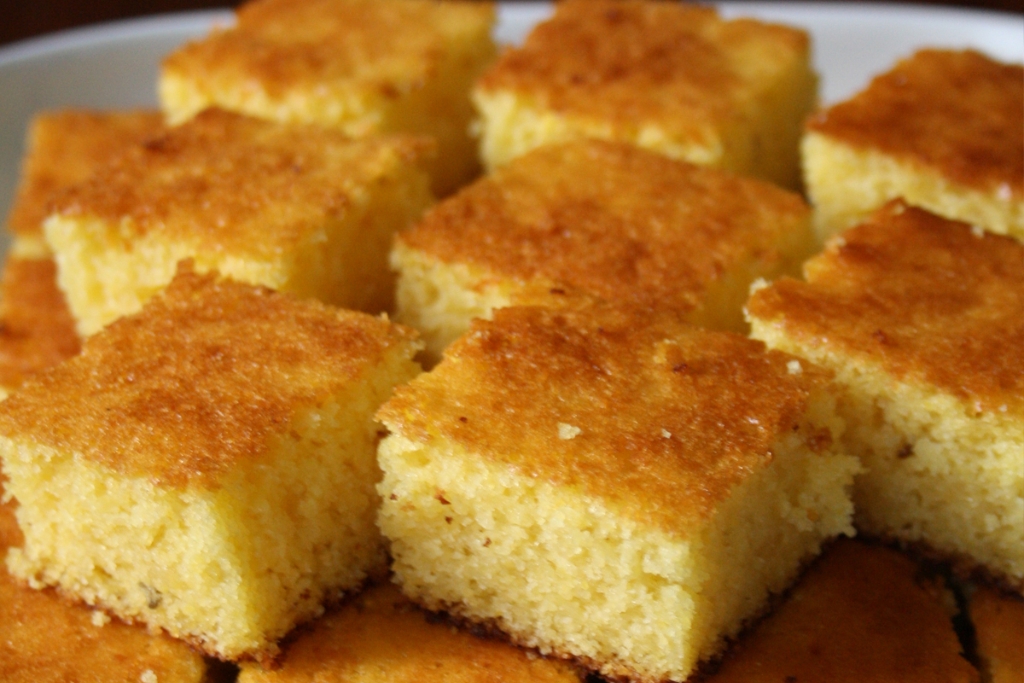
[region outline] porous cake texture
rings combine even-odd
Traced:
[[[753,335],[773,347],[804,357],[833,370],[846,395],[839,405],[847,426],[847,448],[861,458],[866,471],[858,477],[855,493],[858,528],[870,534],[918,545],[957,561],[963,568],[980,568],[1019,590],[1024,589],[1024,356],[1024,246],[1007,237],[992,235],[896,201],[831,241],[825,252],[805,264],[805,282],[783,278],[754,293],[748,305]]]
[[[49,203],[58,191],[87,179],[97,167],[123,153],[128,147],[160,133],[164,127],[162,115],[158,112],[143,110],[118,111],[74,110],[54,110],[37,114],[32,120],[26,138],[26,149],[22,162],[21,174],[13,205],[7,219],[7,227],[13,238],[9,253],[23,258],[43,258],[51,254],[43,236],[42,224],[48,213]]]
[[[457,630],[440,618],[420,611],[392,584],[385,583],[371,588],[354,598],[343,609],[325,616],[300,633],[288,644],[276,666],[265,670],[257,664],[244,663],[238,683],[580,683],[581,677],[575,669],[563,662],[548,660],[500,641]]]
[[[390,308],[395,283],[386,263],[392,235],[418,218],[432,199],[419,160],[426,143],[419,139],[399,136],[354,140],[340,133],[315,126],[279,124],[210,109],[164,135],[137,146],[60,196],[43,228],[59,267],[59,283],[82,335],[89,335],[119,316],[134,312],[153,294],[169,282],[180,259],[192,258],[198,271],[216,270],[235,279],[374,313]]]
[[[908,557],[892,549],[841,539],[828,548],[772,613],[736,643],[725,656],[718,671],[704,679],[709,683],[768,683],[826,681],[833,683],[861,683],[865,681],[901,681],[907,683],[977,683],[980,679],[977,670],[963,657],[949,607],[956,601],[938,576],[931,576]]]
[[[817,102],[817,78],[810,65],[810,42],[806,31],[747,19],[723,20],[714,9],[693,4],[644,0],[571,0],[557,3],[553,17],[535,26],[522,46],[506,50],[476,84],[472,97],[480,115],[481,157],[490,170],[542,144],[586,137],[623,140],[680,159],[757,176],[794,189],[799,186],[798,146],[803,120]]]
[[[857,461],[834,450],[840,427],[826,373],[739,335],[690,328],[671,314],[600,304],[573,304],[562,309],[514,306],[496,311],[493,321],[474,321],[470,332],[452,345],[437,368],[399,389],[377,415],[390,430],[378,449],[382,469],[380,527],[390,541],[395,579],[417,603],[503,630],[516,643],[581,661],[604,674],[642,681],[685,680],[700,661],[715,657],[747,621],[765,609],[770,595],[784,589],[827,537],[852,532],[849,493]]]
[[[172,122],[181,122],[207,107],[215,106],[277,121],[314,123],[337,128],[352,136],[401,131],[430,136],[437,140],[438,155],[429,163],[435,191],[444,196],[479,173],[475,141],[468,133],[473,110],[469,98],[470,87],[497,53],[491,34],[495,15],[491,2],[439,2],[430,0],[257,0],[241,5],[234,26],[221,29],[170,54],[163,62],[159,83],[160,103]]]
[[[8,570],[35,587],[50,585],[128,620],[148,623],[224,659],[273,656],[277,641],[297,624],[320,614],[322,605],[384,567],[384,549],[374,521],[378,500],[374,487],[381,476],[375,457],[379,428],[372,415],[396,385],[415,375],[413,331],[365,314],[345,311],[186,269],[139,313],[122,319],[85,341],[82,354],[38,375],[0,405],[0,455],[26,543],[8,552]]]
[[[985,678],[985,683],[1020,683],[1024,678],[1024,603],[1019,596],[1011,596],[987,586],[978,586],[969,599],[969,611],[979,663]]]
[[[22,384],[27,377],[79,353],[81,343],[65,299],[56,282],[56,265],[52,258],[25,258],[10,254],[5,261],[0,282],[0,398]]]
[[[517,302],[539,302],[554,292],[578,291],[607,300],[673,309],[697,325],[746,333],[742,310],[752,280],[798,273],[801,262],[816,248],[809,208],[800,197],[768,183],[678,161],[624,143],[583,140],[540,147],[521,156],[432,208],[414,228],[398,235],[390,260],[398,272],[397,319],[422,330],[430,355],[437,359],[445,346],[465,331],[473,317],[489,318],[494,308]]]
[[[874,78],[863,91],[814,115],[807,121],[802,152],[806,189],[815,207],[818,231],[823,239],[864,219],[873,210],[896,197],[940,215],[1024,240],[1024,65],[1002,63],[977,52],[928,49],[899,61],[891,70]]]

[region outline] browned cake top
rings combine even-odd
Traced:
[[[8,228],[18,235],[41,235],[41,225],[49,210],[49,202],[57,191],[83,181],[91,175],[95,168],[117,156],[130,146],[163,131],[162,115],[151,111],[107,112],[68,110],[37,114],[30,128],[19,187],[8,220]]]
[[[273,255],[313,237],[328,217],[343,217],[366,189],[392,175],[401,164],[414,164],[429,145],[421,139],[398,136],[353,140],[337,132],[313,126],[276,124],[214,109],[205,111],[186,123],[129,150],[112,163],[98,170],[89,180],[61,194],[55,206],[62,215],[95,217],[105,222],[111,240],[157,233],[168,240],[192,243],[208,252]]]
[[[777,74],[808,55],[809,39],[804,31],[745,19],[724,22],[712,8],[672,2],[568,0],[557,4],[554,17],[535,26],[521,47],[508,50],[480,81],[482,91],[511,91],[535,101],[539,106],[567,115],[604,121],[618,129],[635,130],[639,124],[652,123],[684,137],[708,135],[732,118],[744,115],[745,107],[763,88],[769,88]]]
[[[541,278],[584,291],[604,299],[666,305],[685,311],[697,307],[709,286],[743,264],[758,259],[771,260],[784,236],[807,230],[809,209],[800,197],[768,184],[677,161],[624,144],[591,141],[539,148],[515,160],[433,208],[419,225],[400,237],[405,244],[447,262],[468,263],[507,279],[533,280]]]
[[[970,600],[970,616],[974,628],[977,647],[982,663],[992,683],[1019,683],[1024,672],[1024,601],[1021,597],[1002,594],[988,587],[980,587]]]
[[[447,624],[428,621],[427,615],[416,608],[391,583],[368,589],[339,611],[319,619],[287,646],[276,670],[264,671],[257,665],[245,665],[240,683],[339,683],[355,681],[362,683],[510,683],[531,681],[579,683],[580,677],[566,664],[538,658],[508,644],[457,631]]]
[[[897,64],[894,69],[877,77],[861,93],[818,114],[808,121],[808,128],[857,147],[872,149],[932,168],[956,182],[1020,200],[1024,199],[1024,66],[1002,64],[974,51],[923,50]]]
[[[878,363],[897,379],[931,386],[961,399],[971,411],[1024,412],[1024,267],[1024,246],[1008,237],[973,232],[967,225],[947,220],[895,201],[830,243],[825,252],[805,264],[806,283],[784,278],[755,293],[747,305],[751,316],[783,327],[787,335],[811,346],[827,346],[858,361]]]
[[[265,452],[271,436],[283,433],[296,410],[313,407],[355,384],[396,345],[410,345],[413,332],[369,315],[334,309],[314,301],[301,301],[269,290],[185,272],[180,272],[165,293],[153,299],[140,313],[119,320],[87,340],[80,355],[35,377],[0,405],[0,434],[78,453],[123,475],[149,477],[163,485],[183,487],[192,483],[213,487],[222,474]]]
[[[746,636],[727,654],[718,673],[707,678],[708,683],[767,683],[823,681],[834,683],[861,683],[865,681],[901,681],[907,683],[976,683],[977,673],[960,654],[960,645],[943,602],[941,585],[918,578],[918,566],[896,551],[844,539],[836,542],[794,588],[784,604]]]
[[[202,658],[183,643],[164,636],[151,636],[143,627],[134,627],[113,621],[101,627],[92,623],[92,610],[64,602],[52,590],[38,591],[21,585],[5,571],[0,571],[0,679],[7,683],[64,683],[68,681],[147,681],[143,675],[148,669],[160,683],[197,683],[203,679],[204,666]]]
[[[56,285],[56,265],[52,259],[26,259],[8,256],[0,283],[0,386],[11,388],[17,387],[29,376],[78,353],[80,349],[80,342],[63,294]]]
[[[826,375],[805,363],[802,374],[787,371],[789,357],[739,335],[706,331],[687,326],[666,312],[584,304],[559,310],[541,307],[511,307],[497,310],[493,321],[474,321],[469,333],[446,350],[444,360],[431,372],[400,388],[378,415],[392,430],[425,444],[453,442],[469,452],[512,467],[524,475],[578,490],[647,524],[653,523],[672,533],[683,533],[711,512],[747,474],[771,462],[773,447],[780,435],[800,429],[813,448],[825,448],[832,438],[827,431],[811,431],[803,421],[809,396],[826,384]]]
[[[313,98],[322,90],[351,87],[375,89],[380,95],[396,97],[422,87],[426,79],[432,78],[453,42],[488,34],[495,14],[491,3],[436,2],[424,0],[405,0],[401,2],[381,2],[377,0],[258,0],[244,4],[238,11],[236,25],[181,48],[166,58],[164,68],[197,78],[231,82],[235,87],[252,88],[254,83],[273,98],[288,92],[305,92]]]

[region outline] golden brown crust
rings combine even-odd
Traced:
[[[826,345],[859,360],[878,364],[898,380],[932,386],[961,400],[969,412],[1024,412],[1024,290],[1024,246],[1008,237],[977,233],[965,224],[950,221],[896,201],[882,208],[863,224],[850,229],[832,241],[823,253],[805,264],[806,283],[785,278],[754,294],[746,307],[753,317],[783,327],[789,336],[814,347]]]
[[[163,131],[163,119],[159,113],[149,111],[105,112],[78,110],[65,110],[39,114],[31,123],[21,177],[15,201],[8,218],[8,227],[14,234],[27,236],[42,235],[41,223],[49,212],[49,202],[57,191],[87,179],[97,167],[117,156],[131,146]]]
[[[972,596],[970,602],[970,616],[974,628],[977,650],[983,669],[992,683],[1019,683],[1024,677],[1024,601],[1020,597],[1003,594],[991,588],[982,586]]]
[[[708,287],[744,263],[758,261],[775,264],[783,258],[778,248],[785,235],[806,230],[809,209],[800,197],[766,183],[674,160],[622,143],[582,141],[543,147],[518,158],[431,209],[420,224],[398,237],[404,244],[443,261],[470,264],[498,278],[523,281],[543,280],[584,291],[607,300],[669,306],[682,312],[698,308]]]
[[[270,435],[282,432],[296,408],[316,405],[352,383],[396,345],[409,343],[414,332],[368,315],[335,309],[313,301],[300,301],[267,289],[185,272],[138,314],[120,319],[86,341],[81,355],[28,381],[21,390],[0,404],[0,433],[78,454],[123,475],[148,477],[163,485],[181,487],[193,484],[215,488],[219,475],[265,451]]]
[[[4,486],[7,478],[0,471],[0,560],[6,555],[7,548],[23,546],[24,537],[18,524],[15,513],[17,503],[14,499],[4,502]],[[5,573],[5,569],[0,568],[0,574]]]
[[[875,78],[865,90],[848,100],[819,113],[809,120],[807,128],[856,147],[872,149],[936,171],[955,182],[984,191],[995,191],[1000,194],[1010,193],[1019,201],[1024,198],[1024,66],[999,63],[975,51],[923,50],[900,62],[890,71]]]
[[[554,17],[535,26],[521,48],[507,50],[478,83],[482,91],[512,91],[535,100],[541,107],[571,116],[604,121],[621,130],[634,130],[640,122],[656,122],[658,126],[686,139],[703,139],[727,121],[743,115],[743,111],[769,79],[756,77],[752,72],[786,56],[802,59],[810,49],[807,34],[795,29],[748,20],[723,21],[712,8],[668,2],[568,0],[557,4]]]
[[[185,46],[165,58],[164,71],[200,75],[222,83],[255,84],[274,99],[296,90],[316,97],[317,92],[364,88],[394,99],[409,91],[418,89],[438,70],[450,42],[464,32],[485,29],[493,22],[494,9],[491,3],[355,0],[259,0],[245,4],[237,11],[237,25]]]
[[[391,583],[370,588],[339,610],[320,619],[298,633],[294,642],[286,647],[275,669],[265,671],[255,665],[244,665],[240,683],[340,683],[345,681],[411,683],[427,681],[450,681],[454,683],[512,683],[516,681],[578,682],[580,678],[573,668],[563,663],[543,659],[503,642],[456,630],[452,626],[417,609]]]
[[[392,172],[397,165],[414,163],[431,147],[426,140],[402,135],[353,140],[340,133],[311,125],[281,125],[211,108],[186,123],[129,150],[113,162],[98,170],[87,182],[71,187],[55,201],[55,210],[66,216],[87,216],[103,220],[112,236],[128,231],[137,236],[156,234],[170,241],[183,241],[213,253],[274,255],[308,238],[309,231],[329,217],[344,215],[361,190]]]
[[[809,570],[774,613],[743,637],[724,659],[718,673],[707,678],[707,683],[804,681],[857,682],[872,680],[948,683],[978,681],[977,673],[960,654],[960,645],[940,593],[941,587],[919,577],[917,565],[896,551],[845,539],[835,542]]]
[[[37,591],[21,585],[5,571],[0,571],[0,679],[8,683],[60,683],[66,681],[90,681],[94,680],[136,682],[142,680],[143,673],[148,670],[162,683],[199,683],[205,668],[201,657],[187,646],[168,637],[149,635],[145,629],[113,621],[102,626],[93,623],[93,610],[63,601],[53,590]]]
[[[10,388],[19,387],[26,377],[75,355],[79,352],[81,344],[65,299],[56,282],[56,265],[52,259],[27,259],[8,256],[0,283],[0,386]]]
[[[513,307],[497,310],[493,321],[474,321],[469,333],[447,349],[444,360],[431,372],[400,388],[378,415],[394,431],[417,442],[449,444],[558,486],[574,487],[635,518],[673,532],[703,520],[751,472],[772,462],[772,447],[780,434],[807,427],[803,417],[811,393],[825,388],[826,374],[808,366],[798,376],[787,372],[788,355],[765,351],[762,344],[737,335],[704,331],[684,325],[673,315],[665,312],[587,303],[558,310],[536,307]]]

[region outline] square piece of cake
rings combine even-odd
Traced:
[[[858,462],[834,449],[841,428],[827,374],[739,335],[695,329],[669,313],[574,301],[562,309],[517,306],[496,310],[493,321],[477,320],[434,370],[399,388],[378,415],[390,430],[378,449],[382,470],[380,527],[390,541],[394,574],[404,593],[422,605],[499,628],[520,644],[580,661],[604,674],[642,681],[682,681],[766,607],[770,596],[786,588],[827,537],[852,532],[849,491]]]
[[[891,70],[875,78],[863,91],[816,114],[808,120],[802,150],[805,184],[815,210],[819,234],[823,239],[865,219],[870,212],[896,197],[940,215],[1024,240],[1024,65],[1003,64],[975,51],[923,50],[897,63]]]
[[[26,139],[26,150],[22,163],[21,176],[14,202],[8,217],[7,228],[14,237],[9,253],[26,258],[42,258],[51,254],[43,235],[42,224],[48,213],[49,203],[58,191],[87,179],[98,166],[111,160],[131,146],[161,133],[164,129],[163,116],[157,111],[117,111],[62,110],[40,113],[33,118]]]
[[[216,270],[231,278],[374,313],[390,308],[395,283],[386,263],[393,234],[413,222],[432,201],[425,174],[417,165],[426,143],[420,139],[397,136],[354,140],[336,131],[309,125],[285,125],[210,109],[186,123],[131,149],[92,175],[88,181],[62,192],[43,228],[59,267],[59,282],[81,334],[90,335],[117,317],[137,311],[148,298],[170,281],[180,260],[192,258],[198,271]]]
[[[473,83],[494,58],[496,50],[491,34],[495,14],[491,2],[440,2],[433,0],[256,0],[240,6],[235,24],[175,50],[163,62],[159,83],[160,102],[172,122],[181,122],[211,105],[277,121],[314,123],[340,129],[351,136],[404,131],[436,139],[439,153],[430,163],[434,191],[444,196],[479,173],[475,141],[468,132],[473,112],[468,93]]]
[[[847,425],[847,448],[862,459],[866,471],[858,477],[854,493],[859,531],[924,547],[971,568],[982,568],[1019,590],[1024,589],[1024,354],[1024,246],[1008,237],[993,235],[894,201],[863,222],[832,239],[825,252],[805,264],[805,282],[783,278],[753,294],[748,304],[753,335],[769,345],[832,369],[846,396],[839,404]]]
[[[979,683],[980,676],[962,654],[949,607],[956,599],[941,580],[896,550],[842,538],[830,546],[765,620],[739,639],[726,655],[718,672],[703,679],[707,683],[796,683],[816,681],[832,683],[862,683],[866,681],[916,683]]]
[[[443,618],[425,613],[408,601],[393,584],[383,584],[370,588],[350,601],[341,609],[318,620],[288,643],[276,665],[266,670],[254,663],[244,663],[238,681],[244,683],[581,683],[581,677],[575,668],[564,662],[548,660],[495,639],[457,630]]]
[[[588,136],[629,142],[673,157],[756,176],[794,189],[799,186],[798,145],[804,119],[817,101],[817,79],[810,65],[810,42],[806,31],[749,19],[723,20],[713,8],[684,3],[643,0],[569,0],[557,3],[553,17],[533,28],[522,46],[507,50],[477,83],[472,96],[480,115],[481,155],[486,167],[493,169],[542,144]]]
[[[521,156],[432,208],[415,227],[397,236],[391,265],[398,270],[397,319],[422,331],[430,357],[437,359],[444,347],[466,330],[472,317],[488,318],[496,308],[528,300],[536,304],[553,290],[577,290],[602,299],[672,309],[699,326],[747,332],[742,310],[752,280],[798,273],[800,265],[816,248],[809,207],[800,197],[768,183],[671,159],[626,143],[583,140],[540,147]]]
[[[384,548],[375,524],[380,473],[375,457],[379,428],[372,415],[394,387],[416,374],[414,332],[381,319],[186,270],[139,313],[123,318],[86,340],[81,354],[37,376],[0,404],[0,456],[26,542],[8,553],[10,572],[36,586],[51,585],[124,618],[161,628],[223,659],[273,656],[277,641],[298,623],[319,615],[322,605],[385,567]]]

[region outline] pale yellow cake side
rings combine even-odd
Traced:
[[[980,564],[1019,590],[1024,586],[1024,441],[1024,421],[1007,407],[978,414],[960,400],[925,385],[897,380],[871,361],[850,358],[832,349],[797,343],[771,322],[753,318],[751,335],[775,348],[807,358],[834,371],[846,394],[841,403],[843,416],[847,423],[846,446],[863,461],[865,472],[857,478],[854,494],[857,527],[873,535],[922,543],[950,557],[959,558],[969,568]]]
[[[383,439],[378,453],[385,476],[379,488],[384,502],[378,522],[391,544],[393,570],[405,593],[432,609],[445,609],[470,620],[496,624],[517,642],[550,653],[576,657],[605,674],[643,681],[684,680],[700,661],[715,657],[751,616],[765,608],[769,595],[785,589],[799,569],[799,562],[816,554],[824,538],[852,531],[848,490],[858,466],[852,458],[813,452],[796,435],[784,435],[773,450],[774,462],[737,486],[704,523],[688,534],[663,529],[623,515],[612,501],[587,497],[571,486],[559,486],[473,454],[450,442],[425,444],[395,433]],[[819,396],[811,403],[809,420],[841,429],[829,396]],[[564,435],[573,439],[571,425]]]
[[[820,132],[809,131],[802,139],[801,148],[806,189],[814,209],[815,226],[820,241],[860,222],[889,200],[900,197],[909,203],[950,219],[962,221],[997,234],[1009,235],[1024,241],[1024,198],[1013,196],[1009,185],[1002,191],[991,192],[961,184],[926,166],[872,149],[853,146]]]

